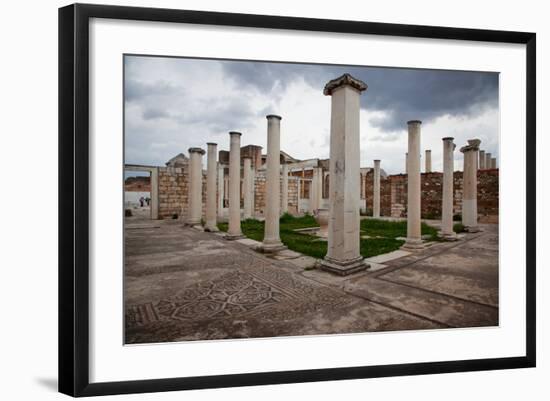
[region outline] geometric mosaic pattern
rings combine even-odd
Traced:
[[[158,320],[174,319],[199,321],[205,319],[211,319],[222,318],[239,315],[280,302],[293,296],[250,274],[237,271],[225,274],[211,281],[201,282],[186,288],[169,298],[142,305],[130,305],[126,311],[126,326],[142,325]]]

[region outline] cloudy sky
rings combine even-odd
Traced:
[[[407,121],[413,119],[423,120],[421,149],[432,149],[432,169],[442,171],[442,137],[453,136],[458,147],[455,153],[455,169],[462,169],[462,155],[458,150],[468,139],[478,138],[482,140],[481,148],[498,157],[499,120],[498,73],[492,73],[300,64],[131,56],[125,56],[125,163],[155,165],[161,165],[180,152],[187,154],[188,147],[206,147],[206,142],[217,142],[219,149],[229,149],[229,131],[242,131],[241,145],[255,144],[266,147],[267,114],[281,114],[281,148],[292,156],[301,159],[329,157],[330,97],[322,94],[325,83],[347,72],[367,83],[369,89],[361,95],[360,127],[362,167],[372,166],[372,160],[381,158],[381,166],[390,174],[404,172],[407,143]]]

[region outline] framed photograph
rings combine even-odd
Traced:
[[[536,37],[533,33],[163,9],[76,4],[59,9],[59,391],[74,396],[85,396],[534,367],[535,363],[535,161]]]

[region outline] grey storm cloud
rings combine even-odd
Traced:
[[[367,93],[361,97],[361,107],[367,110],[384,111],[386,118],[372,118],[371,124],[386,132],[404,130],[407,120],[418,119],[428,122],[442,115],[461,116],[474,116],[489,108],[498,106],[498,73],[437,70],[370,67],[293,64],[258,62],[234,62],[223,62],[224,71],[243,86],[254,87],[262,91],[270,91],[278,84],[282,89],[292,81],[301,77],[311,86],[319,88],[320,94],[327,81],[347,72],[367,83],[368,87]]]

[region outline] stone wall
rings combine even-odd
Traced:
[[[159,167],[159,218],[163,219],[178,218],[185,218],[188,205],[188,167]],[[381,178],[381,216],[406,217],[407,199],[407,177],[404,173]],[[499,204],[499,169],[488,169],[478,171],[478,212],[481,220],[492,221],[498,216]],[[442,180],[443,174],[438,172],[421,174],[421,214],[423,218],[440,218],[441,212]],[[265,186],[265,170],[261,170],[256,173],[254,184],[254,214],[259,217],[264,216],[266,199]],[[288,198],[288,211],[292,214],[297,214],[298,208],[298,176],[290,176],[288,184],[289,191]],[[454,172],[454,214],[460,216],[462,207],[462,172]],[[365,196],[362,207],[366,206],[367,214],[372,214],[373,194],[373,171],[365,174]],[[203,184],[202,188],[203,210],[204,216],[206,201],[206,172],[203,171]]]
[[[403,174],[389,176],[385,179],[381,177],[381,216],[406,217],[407,199],[407,175]],[[489,169],[478,171],[478,213],[480,217],[487,216],[498,216],[499,204],[499,169]],[[442,182],[443,174],[439,172],[421,173],[421,212],[422,218],[440,218],[441,214],[442,192]],[[454,172],[454,215],[460,215],[462,210],[462,196],[463,172]],[[366,202],[368,214],[372,214],[373,190],[373,175],[370,171],[366,176]]]

